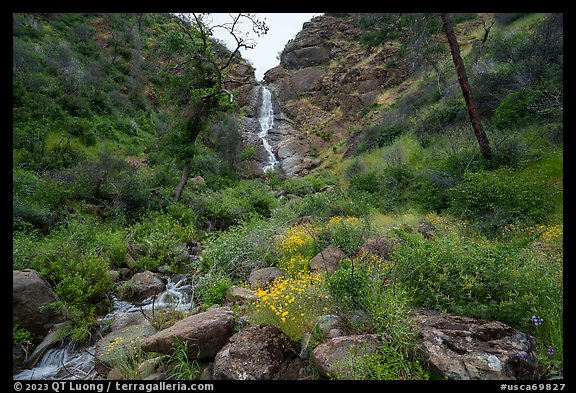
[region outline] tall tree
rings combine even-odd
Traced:
[[[492,159],[490,146],[488,138],[484,130],[478,114],[476,108],[471,89],[468,80],[463,60],[460,54],[460,50],[449,14],[445,13],[441,13],[442,26],[448,41],[452,57],[456,70],[459,82],[467,107],[468,114],[480,148],[481,153],[487,164],[491,167]]]
[[[169,38],[169,49],[177,52],[180,58],[174,63],[168,63],[166,69],[170,74],[174,75],[180,102],[187,109],[184,111],[186,118],[184,129],[184,142],[187,146],[183,167],[183,172],[174,194],[175,199],[179,200],[189,178],[191,168],[195,142],[202,129],[206,127],[211,115],[226,111],[226,105],[233,102],[233,93],[226,89],[226,85],[237,81],[225,80],[225,73],[241,49],[252,49],[255,45],[255,41],[249,34],[241,35],[241,26],[242,22],[248,22],[253,33],[259,36],[267,33],[268,28],[264,22],[257,19],[254,15],[240,13],[236,15],[230,15],[230,22],[212,26],[207,14],[192,14],[179,14],[177,18],[178,31],[174,31]],[[213,32],[216,28],[225,29],[234,41],[234,49],[227,53],[218,49],[212,40]]]

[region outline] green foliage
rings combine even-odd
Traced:
[[[26,329],[21,327],[17,325],[13,325],[12,341],[15,345],[19,344],[24,345],[29,344],[32,337],[32,333]]]
[[[174,380],[193,380],[197,379],[200,373],[200,367],[198,361],[194,359],[189,359],[188,352],[189,354],[188,345],[194,345],[187,341],[183,341],[174,343],[172,353],[168,361],[169,366],[169,370],[167,374],[167,379]]]
[[[203,308],[207,308],[213,305],[223,305],[228,290],[232,285],[232,280],[226,275],[215,273],[208,273],[200,278],[196,287],[196,293],[202,301]]]
[[[431,240],[414,237],[408,242],[403,243],[394,251],[395,273],[399,279],[407,285],[416,305],[463,315],[469,315],[482,318],[499,320],[521,329],[529,328],[530,316],[536,311],[550,310],[550,302],[561,302],[562,292],[558,282],[562,269],[561,263],[552,255],[548,256],[546,262],[536,262],[533,247],[531,252],[526,253],[524,243],[491,241],[481,237],[473,238],[462,236],[455,227],[440,232]]]
[[[207,270],[215,269],[229,276],[233,281],[247,279],[252,270],[270,265],[272,261],[273,250],[269,242],[283,225],[276,220],[264,220],[254,217],[247,221],[243,221],[237,225],[229,228],[224,232],[214,234],[207,239],[205,248],[203,253],[204,261]]]
[[[360,132],[357,150],[356,149],[356,154],[360,154],[366,151],[387,146],[391,144],[401,135],[406,131],[407,126],[403,124],[381,124],[379,125],[375,125],[364,127]]]
[[[270,176],[269,182],[271,187],[276,190],[281,191],[286,194],[290,194],[294,195],[303,196],[319,192],[324,188],[328,186],[335,186],[338,181],[336,177],[327,172],[323,172],[316,176],[311,175],[298,178],[289,178],[281,180]]]
[[[199,214],[199,225],[209,223],[216,229],[225,229],[240,222],[240,220],[245,219],[253,215],[264,217],[270,217],[273,210],[277,205],[278,201],[266,186],[261,182],[254,180],[242,180],[235,184],[234,188],[230,187],[219,191],[204,193],[197,199],[192,202],[192,206]]]
[[[366,294],[366,287],[369,281],[369,277],[367,268],[364,264],[359,265],[350,259],[345,259],[341,261],[341,267],[328,279],[328,288],[331,295],[334,299],[338,299],[339,303],[343,304],[347,308],[351,306],[352,310],[362,307],[363,296]]]
[[[538,223],[545,223],[554,209],[553,201],[558,191],[551,187],[543,176],[533,173],[524,173],[504,167],[493,171],[480,171],[475,173],[469,172],[465,174],[462,183],[451,189],[450,210],[456,216],[473,221],[475,225],[486,233],[496,235],[505,225],[513,223],[517,224],[521,223],[528,226]]]
[[[360,354],[353,356],[349,356],[342,365],[350,373],[349,378],[355,380],[426,380],[430,379],[430,374],[419,360],[416,359],[403,348],[399,345],[393,342],[386,342],[378,347],[376,351],[372,352],[360,351]]]
[[[510,129],[524,126],[535,121],[538,117],[534,111],[530,110],[530,105],[535,103],[537,101],[538,97],[537,93],[529,90],[518,90],[510,93],[503,99],[495,110],[492,119],[493,124],[497,127],[505,129]]]
[[[128,236],[128,241],[134,242],[142,246],[145,254],[136,263],[136,268],[143,268],[149,270],[154,270],[163,265],[167,265],[177,268],[179,264],[185,261],[185,256],[182,248],[182,244],[186,244],[192,239],[196,238],[196,231],[192,222],[182,222],[168,215],[159,213],[157,214],[152,214],[147,218],[133,225]]]
[[[414,191],[417,184],[415,176],[410,166],[404,164],[396,166],[387,166],[379,170],[374,170],[364,167],[360,164],[359,166],[349,171],[350,181],[350,188],[357,191],[369,193],[374,195],[373,205],[383,212],[393,211],[401,208],[410,200],[415,196]]]

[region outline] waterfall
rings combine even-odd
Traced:
[[[263,168],[264,172],[271,171],[278,162],[278,161],[272,150],[271,146],[267,139],[268,131],[273,127],[274,121],[274,113],[272,103],[271,91],[262,85],[262,102],[260,110],[259,120],[261,128],[261,131],[258,135],[262,140],[264,146],[268,154],[268,163]]]

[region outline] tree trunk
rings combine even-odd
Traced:
[[[459,83],[467,106],[468,114],[480,148],[483,157],[489,166],[491,166],[492,158],[489,141],[485,133],[481,122],[477,112],[465,70],[464,63],[461,57],[459,47],[449,15],[446,13],[442,13],[441,16],[444,31],[448,40],[453,61],[455,65]]]
[[[192,162],[188,161],[184,166],[182,175],[179,183],[177,186],[174,196],[176,201],[179,201],[180,198],[184,188],[186,185],[190,175],[190,171],[192,164]]]

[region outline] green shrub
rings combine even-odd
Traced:
[[[207,308],[216,304],[223,305],[228,290],[232,285],[232,280],[228,277],[222,274],[214,273],[209,273],[201,277],[196,285],[196,293],[202,301],[203,308]]]
[[[505,225],[513,223],[522,223],[527,226],[539,223],[545,223],[550,214],[554,209],[554,202],[557,191],[551,187],[544,178],[536,173],[524,173],[504,167],[493,171],[468,172],[464,176],[462,183],[451,189],[450,210],[455,216],[472,221],[483,231],[488,234],[497,234]]]
[[[561,302],[562,296],[561,288],[558,284],[558,273],[561,277],[561,264],[552,260],[544,264],[534,262],[536,257],[533,252],[525,253],[525,246],[504,242],[496,242],[483,238],[472,238],[462,235],[456,230],[452,228],[445,231],[439,231],[433,239],[427,240],[413,236],[399,246],[393,253],[395,264],[394,274],[407,286],[413,296],[414,303],[419,306],[458,314],[498,320],[524,330],[530,329],[530,317],[536,310],[541,313],[548,309],[550,302]]]
[[[529,107],[536,102],[539,98],[536,92],[528,90],[520,90],[518,91],[513,91],[506,96],[495,109],[492,121],[496,127],[504,129],[512,129],[525,126],[537,120],[539,116]]]
[[[136,267],[150,270],[154,270],[163,265],[167,264],[175,268],[186,259],[183,253],[182,245],[187,243],[196,237],[196,231],[192,222],[181,222],[168,215],[160,213],[152,214],[146,219],[133,225],[130,230],[127,240],[141,245],[145,251],[145,255],[137,260]]]
[[[208,271],[215,269],[229,276],[234,281],[247,279],[252,270],[271,265],[273,261],[273,250],[270,243],[278,231],[284,226],[276,220],[263,220],[254,216],[250,220],[241,221],[238,225],[230,227],[227,231],[214,234],[208,237],[203,254],[205,267]]]
[[[199,224],[204,224],[209,223],[213,229],[225,229],[240,222],[241,219],[245,219],[253,215],[264,217],[270,217],[272,210],[277,206],[278,202],[272,193],[260,181],[254,180],[247,180],[240,182],[234,186],[218,191],[205,193],[199,198],[192,201],[192,208],[199,214]]]

